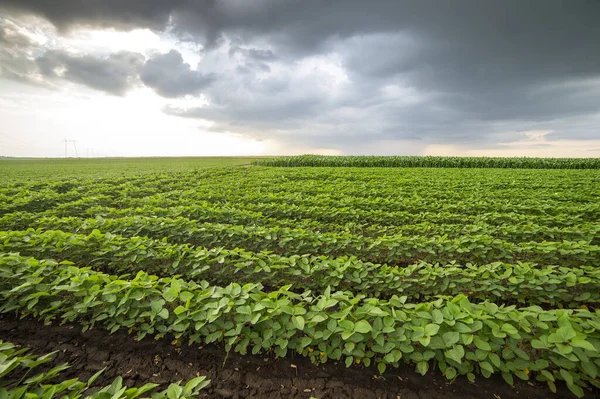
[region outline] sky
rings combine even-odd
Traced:
[[[336,154],[570,157],[600,157],[600,0],[512,0],[492,1],[470,0],[329,0],[102,0],[1,0],[0,5],[0,156],[68,157],[75,156],[166,156]]]

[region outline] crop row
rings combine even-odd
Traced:
[[[454,261],[461,263],[487,263],[497,261],[511,262],[524,261],[546,264],[559,264],[563,266],[572,267],[584,265],[598,267],[600,263],[600,246],[591,244],[586,241],[561,241],[512,243],[484,234],[474,234],[450,238],[443,236],[382,236],[373,240],[355,235],[356,241],[343,241],[347,246],[351,244],[357,247],[346,250],[335,245],[336,238],[328,239],[328,235],[323,235],[323,242],[318,235],[313,235],[313,243],[300,239],[294,242],[293,237],[288,237],[288,242],[283,241],[285,237],[275,238],[283,253],[296,253],[301,250],[305,253],[340,255],[353,255],[365,260],[384,260],[380,263],[404,266],[418,261],[448,263]],[[231,246],[243,246],[245,236],[241,234],[236,237],[230,236]],[[197,231],[197,237],[204,236],[211,240],[211,232]],[[327,249],[327,245],[331,245],[334,249]]]
[[[498,372],[511,384],[514,376],[526,380],[532,375],[555,390],[555,380],[564,380],[573,393],[581,397],[589,383],[600,387],[597,377],[600,364],[600,314],[584,310],[545,310],[535,306],[518,309],[513,306],[498,306],[487,301],[474,305],[464,296],[440,298],[432,302],[417,304],[405,303],[406,297],[393,296],[388,300],[358,296],[326,289],[316,296],[309,293],[295,294],[285,287],[273,292],[263,292],[260,284],[233,284],[223,287],[172,278],[157,279],[143,272],[128,280],[86,269],[12,255],[0,255],[0,311],[31,315],[47,321],[59,318],[65,321],[76,321],[88,328],[98,324],[109,330],[128,329],[142,337],[149,334],[159,338],[172,333],[176,339],[188,338],[189,343],[223,341],[226,349],[242,353],[272,351],[282,357],[292,350],[318,363],[329,359],[342,360],[349,366],[354,363],[376,364],[382,373],[390,364],[411,363],[424,375],[434,363],[450,381],[462,374],[474,381],[476,372],[486,377]]]
[[[146,399],[190,399],[198,396],[199,391],[211,382],[203,376],[197,377],[187,382],[183,387],[179,382],[170,384],[168,388],[162,391],[154,391],[158,384],[147,383],[140,387],[132,387],[124,386],[122,377],[117,377],[110,385],[100,388],[90,389],[104,370],[99,371],[86,381],[82,381],[77,378],[65,379],[60,382],[55,381],[62,378],[61,373],[68,368],[69,364],[61,364],[41,372],[39,366],[52,362],[55,352],[40,356],[29,354],[27,348],[17,348],[14,344],[0,340],[0,398],[6,398],[17,399],[22,398],[35,399],[39,398],[48,399],[58,397],[68,399],[76,399],[82,397],[86,399],[134,399],[146,394],[150,394]]]
[[[311,206],[288,204],[273,204],[265,203],[255,204],[249,203],[237,207],[243,210],[258,212],[265,216],[280,219],[313,219],[323,222],[361,222],[371,224],[396,225],[427,221],[437,223],[455,223],[461,221],[471,223],[478,221],[485,221],[491,224],[506,223],[525,221],[550,226],[565,226],[599,220],[595,217],[596,209],[590,213],[577,213],[573,212],[554,215],[543,215],[523,214],[515,211],[499,212],[492,208],[485,212],[474,213],[464,212],[466,213],[449,212],[444,210],[419,212],[397,211],[390,211],[378,209],[332,208],[317,206]],[[180,201],[178,205],[184,205],[186,201]]]
[[[283,213],[287,209],[303,208],[322,209],[337,213],[346,211],[400,213],[414,214],[436,212],[465,215],[477,215],[493,211],[497,213],[514,213],[526,216],[541,216],[546,217],[577,214],[582,220],[597,220],[600,216],[600,206],[594,201],[578,203],[553,201],[543,197],[515,202],[502,199],[492,200],[455,199],[445,200],[438,198],[435,202],[428,198],[400,198],[375,196],[359,198],[343,193],[337,195],[328,193],[319,195],[308,192],[301,193],[295,192],[273,193],[266,194],[260,190],[214,192],[214,187],[206,191],[195,189],[173,190],[166,193],[157,193],[140,197],[127,195],[114,197],[105,194],[89,195],[82,197],[71,195],[56,195],[63,198],[50,198],[46,196],[33,200],[20,201],[0,207],[0,215],[18,211],[40,212],[72,205],[103,206],[125,208],[132,208],[150,205],[159,205],[165,207],[203,203],[209,206],[216,206],[235,203],[237,208],[257,211],[279,207]]]
[[[23,230],[29,228],[55,229],[77,232],[89,232],[94,229],[128,235],[146,235],[156,238],[168,237],[174,242],[208,246],[212,243],[228,246],[235,244],[251,250],[268,250],[279,251],[289,247],[288,243],[293,242],[294,250],[301,253],[320,253],[325,254],[338,251],[345,246],[346,250],[353,254],[353,248],[359,247],[358,243],[367,242],[366,246],[372,245],[373,237],[388,236],[445,236],[453,239],[463,235],[486,234],[509,242],[536,241],[588,241],[593,244],[600,244],[600,222],[564,227],[552,227],[533,224],[516,225],[512,224],[490,225],[483,223],[471,224],[437,224],[426,222],[396,226],[367,225],[350,223],[342,224],[307,221],[264,219],[262,225],[253,224],[241,225],[226,223],[215,223],[189,219],[184,217],[124,216],[116,218],[111,214],[106,218],[101,217],[91,218],[44,216],[35,213],[17,212],[0,218],[0,230]],[[326,252],[313,250],[326,243]],[[372,260],[378,262],[385,262],[385,260]]]
[[[427,224],[404,226],[398,230],[402,233],[374,238],[343,232],[349,226],[316,224],[308,225],[318,231],[281,227],[265,227],[253,225],[248,226],[213,223],[201,223],[182,217],[175,218],[134,216],[111,219],[97,218],[92,219],[44,217],[29,213],[17,213],[0,218],[0,229],[20,230],[27,227],[63,230],[73,232],[88,233],[95,229],[131,236],[144,235],[156,238],[167,238],[171,241],[209,247],[213,246],[240,247],[256,251],[267,250],[282,254],[309,254],[334,256],[351,255],[376,263],[411,263],[418,259],[430,261],[448,262],[452,260],[479,262],[526,260],[538,262],[563,262],[567,265],[594,260],[593,255],[597,249],[599,224],[580,225],[577,232],[575,227],[562,229],[533,226],[526,227],[505,225],[492,227],[482,226],[439,225]],[[580,242],[570,242],[571,240],[515,244],[528,239],[565,238],[576,238]],[[482,240],[491,248],[480,248]],[[328,234],[327,230],[338,231]]]
[[[73,262],[113,274],[133,273],[141,271],[162,276],[181,275],[188,279],[209,281],[218,284],[262,281],[272,289],[289,284],[296,290],[311,290],[317,292],[327,286],[377,297],[389,297],[395,294],[407,295],[411,303],[440,295],[466,294],[473,300],[493,299],[503,303],[521,303],[568,306],[595,305],[600,301],[600,269],[587,266],[575,267],[541,266],[529,262],[510,264],[500,262],[478,265],[468,263],[464,265],[453,263],[445,264],[420,262],[402,267],[375,264],[350,257],[331,258],[326,256],[294,255],[287,257],[261,252],[255,253],[239,249],[228,250],[223,248],[198,248],[187,245],[173,245],[165,241],[139,237],[129,238],[95,231],[88,235],[66,233],[61,231],[0,232],[0,251]]]
[[[475,213],[484,212],[494,209],[500,212],[517,212],[525,214],[547,215],[564,213],[583,212],[591,216],[597,214],[599,206],[591,193],[577,201],[572,198],[567,202],[556,192],[539,194],[526,191],[519,187],[499,197],[493,196],[485,197],[468,195],[468,190],[449,191],[449,187],[436,187],[428,193],[400,192],[396,189],[383,189],[379,187],[365,190],[358,190],[354,184],[326,186],[324,182],[314,187],[297,187],[296,183],[285,184],[274,182],[278,186],[267,191],[262,187],[247,186],[242,189],[238,186],[221,186],[223,182],[217,182],[213,185],[201,187],[187,187],[177,190],[162,191],[144,198],[116,197],[115,201],[131,200],[138,201],[158,201],[169,203],[175,199],[186,199],[219,203],[236,202],[242,204],[274,203],[341,208],[350,207],[358,209],[418,212],[423,211],[441,211],[461,213]],[[415,186],[415,190],[424,190],[427,186]],[[516,200],[514,196],[519,194],[527,196]],[[142,205],[142,202],[132,202],[131,205]]]
[[[140,176],[129,176],[98,178],[70,178],[63,179],[59,176],[55,179],[23,181],[13,184],[0,186],[0,195],[28,195],[43,191],[47,193],[92,192],[129,196],[144,192],[148,194],[190,188],[209,188],[206,182],[216,183],[217,190],[234,191],[238,188],[229,184],[235,180],[244,188],[248,187],[256,189],[271,187],[274,192],[283,191],[291,191],[290,186],[302,186],[302,190],[323,189],[325,184],[339,188],[344,192],[353,190],[358,193],[364,189],[370,194],[369,189],[375,189],[392,194],[396,188],[402,194],[416,194],[428,196],[427,192],[415,193],[414,189],[418,187],[428,188],[434,191],[442,191],[446,187],[453,189],[462,188],[467,193],[485,189],[501,194],[516,190],[532,187],[542,192],[555,188],[555,193],[563,193],[577,197],[590,191],[590,187],[583,184],[580,191],[569,193],[569,189],[578,186],[594,177],[594,170],[535,170],[505,171],[497,169],[484,171],[448,169],[429,170],[425,169],[403,170],[353,169],[339,168],[331,169],[321,168],[299,169],[255,168],[221,168],[167,174],[157,173]],[[454,190],[448,190],[445,195],[461,197]],[[559,187],[558,182],[565,183]],[[533,196],[540,196],[534,192]]]
[[[204,201],[196,201],[183,198],[178,201],[171,201],[170,206],[157,199],[140,207],[129,207],[125,201],[115,208],[107,206],[103,198],[89,197],[77,201],[61,204],[54,208],[41,212],[37,212],[39,216],[80,217],[93,217],[98,216],[113,217],[137,215],[174,217],[181,216],[193,219],[218,223],[261,224],[269,223],[275,225],[282,224],[293,228],[295,223],[300,225],[315,224],[344,224],[349,223],[366,225],[399,226],[424,223],[445,224],[470,224],[485,223],[490,225],[515,224],[534,224],[550,227],[566,227],[589,223],[596,223],[597,219],[588,220],[587,216],[578,213],[574,214],[567,213],[558,215],[525,215],[513,212],[500,213],[493,210],[477,214],[465,214],[436,211],[414,213],[406,212],[392,212],[377,210],[357,210],[350,208],[336,209],[324,207],[308,207],[282,204],[278,205],[268,204],[255,205],[251,204],[242,207],[238,204],[215,204]]]
[[[527,172],[488,171],[485,175],[469,173],[474,171],[451,172],[447,171],[418,170],[416,176],[399,173],[378,173],[362,170],[369,173],[349,172],[343,169],[322,171],[289,170],[247,169],[230,169],[225,173],[202,174],[188,173],[175,176],[151,175],[142,179],[120,180],[100,179],[49,183],[41,188],[39,183],[30,185],[28,189],[20,187],[0,189],[0,194],[6,201],[0,202],[0,214],[22,211],[40,212],[55,209],[62,205],[78,207],[103,206],[127,208],[151,205],[169,206],[175,204],[205,202],[214,206],[223,205],[241,207],[265,204],[305,206],[340,209],[357,208],[363,211],[383,211],[406,212],[410,214],[443,212],[475,215],[492,211],[537,216],[570,214],[589,219],[598,215],[593,176],[586,175],[586,171],[535,171],[535,175]]]
[[[422,197],[404,197],[396,195],[383,196],[381,192],[376,192],[369,196],[356,196],[352,193],[338,192],[324,192],[320,193],[305,189],[293,191],[291,186],[290,191],[265,193],[264,190],[248,189],[243,191],[238,189],[220,192],[191,189],[161,193],[125,204],[129,206],[141,206],[151,201],[157,201],[165,205],[174,205],[176,200],[195,201],[205,201],[216,204],[225,203],[237,203],[241,207],[271,205],[285,205],[328,208],[335,210],[349,208],[358,210],[418,213],[423,212],[444,212],[470,215],[488,212],[493,210],[499,213],[513,212],[526,215],[547,216],[566,214],[581,214],[583,218],[592,219],[600,216],[600,205],[591,198],[584,202],[565,202],[543,196],[524,199],[520,201],[508,201],[503,198],[454,198],[454,194],[448,198],[437,198],[434,202],[428,196]],[[447,196],[445,191],[441,196]]]
[[[484,212],[489,209],[541,213],[560,213],[563,207],[572,208],[596,206],[593,187],[574,176],[562,177],[551,174],[542,179],[538,176],[522,179],[519,175],[501,176],[500,181],[467,175],[468,181],[454,178],[452,174],[408,178],[404,175],[363,174],[358,177],[345,172],[331,172],[317,176],[313,173],[295,171],[284,176],[260,169],[251,171],[243,170],[231,170],[226,174],[205,175],[183,174],[175,181],[167,181],[162,175],[154,175],[129,182],[123,181],[116,184],[110,180],[85,180],[78,184],[74,182],[53,183],[43,188],[32,190],[11,190],[9,195],[3,194],[7,201],[1,201],[0,214],[21,210],[38,211],[49,209],[56,205],[87,197],[104,198],[107,206],[128,203],[127,207],[143,205],[147,201],[192,198],[214,202],[233,201],[240,203],[263,201],[268,202],[275,201],[306,205],[314,205],[319,202],[330,207],[341,206],[363,206],[368,209],[425,210],[455,209],[462,212]],[[491,195],[480,196],[481,190]],[[549,177],[557,181],[549,185]],[[565,187],[556,187],[558,182]],[[508,177],[505,185],[501,183]]]
[[[80,180],[37,182],[9,187],[0,188],[0,214],[4,214],[17,211],[42,211],[50,209],[60,204],[77,201],[87,197],[103,199],[106,204],[113,204],[124,199],[135,199],[154,196],[158,193],[171,192],[189,188],[189,178],[212,179],[234,172],[234,169],[225,169],[221,171],[205,172],[200,174],[195,172],[180,174],[179,179],[174,180],[173,176],[165,177],[159,174],[153,174],[138,178]]]
[[[516,243],[527,241],[587,241],[595,245],[600,244],[600,223],[593,223],[560,229],[534,225],[528,226],[513,225],[489,226],[483,224],[475,225],[437,225],[426,223],[415,225],[400,226],[396,229],[382,227],[378,232],[377,225],[366,231],[367,236],[346,231],[354,229],[364,234],[364,229],[369,227],[343,225],[309,224],[296,223],[296,228],[278,226],[276,222],[265,226],[251,225],[238,225],[204,222],[200,222],[181,217],[172,218],[166,217],[128,216],[117,218],[40,217],[35,214],[16,213],[0,218],[0,229],[9,230],[23,230],[27,228],[50,230],[60,230],[78,233],[89,233],[95,229],[127,236],[147,236],[159,239],[168,238],[170,242],[209,247],[214,246],[239,247],[254,251],[266,250],[281,254],[310,254],[331,256],[354,255],[364,260],[379,263],[395,262],[395,258],[389,258],[385,252],[379,251],[375,248],[384,245],[390,249],[394,242],[402,243],[406,236],[433,237],[439,236],[451,239],[456,239],[462,236],[473,236],[483,234],[509,242]],[[375,234],[384,234],[385,237],[369,237],[368,233]],[[313,228],[308,230],[299,226]]]
[[[313,155],[301,155],[259,159],[252,161],[254,165],[277,167],[420,167],[443,168],[513,168],[536,169],[600,169],[600,159],[596,158],[540,158],[518,157],[454,157],[432,156],[335,156]]]

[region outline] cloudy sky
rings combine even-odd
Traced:
[[[336,154],[399,154],[600,157],[600,0],[507,0],[497,1],[463,0],[366,1],[362,0],[169,0],[1,0],[0,9],[0,156],[65,156],[65,139],[74,140],[80,156],[247,155],[315,153]],[[73,143],[68,142],[68,156],[75,154]]]

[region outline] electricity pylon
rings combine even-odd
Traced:
[[[76,144],[76,140],[72,140],[64,139],[65,145],[65,158],[69,157],[68,156],[68,143],[72,143],[74,147],[75,153],[77,158],[79,158]]]

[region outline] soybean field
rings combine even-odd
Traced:
[[[0,384],[0,396],[23,394],[102,397],[361,398],[494,398],[594,397],[600,395],[600,181],[599,160],[445,159],[336,157],[291,157],[271,159],[173,163],[162,160],[127,161],[127,169],[101,160],[78,171],[77,160],[23,162],[18,168],[3,159],[0,180],[0,341]]]

